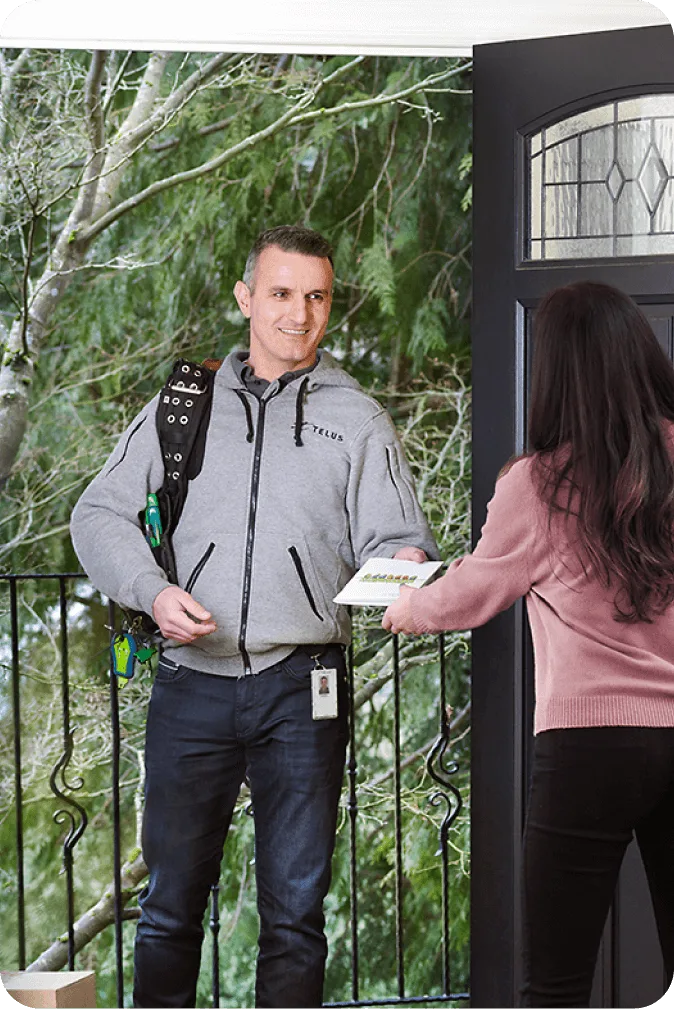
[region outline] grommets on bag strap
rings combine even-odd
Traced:
[[[175,453],[174,458],[175,462],[181,462],[183,457],[182,458],[182,453]]]
[[[171,415],[168,415],[167,420],[168,423],[174,423],[175,419],[175,417],[172,413]]]
[[[164,396],[163,398],[163,402],[165,403],[169,403],[170,399],[170,397],[168,396]]]
[[[183,365],[181,369],[183,373],[189,373],[190,370],[188,365]]]
[[[183,426],[184,425],[188,423],[188,416],[184,415],[180,417],[180,422]]]
[[[191,408],[193,405],[193,400],[188,400],[184,403],[187,408]]]
[[[177,480],[179,477],[179,473],[178,471],[174,471],[171,475],[174,480]]]
[[[180,404],[180,400],[178,397],[174,397],[172,400],[172,405],[178,405]]]

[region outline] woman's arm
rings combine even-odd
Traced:
[[[483,624],[528,592],[542,571],[548,555],[547,521],[544,508],[535,489],[531,475],[531,458],[524,458],[515,463],[497,482],[494,495],[487,506],[487,518],[474,552],[452,562],[445,575],[429,585],[418,589],[401,590],[400,598],[386,610],[381,625],[386,629],[414,634],[473,628]]]

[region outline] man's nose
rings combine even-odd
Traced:
[[[294,298],[290,306],[290,317],[292,321],[298,324],[304,324],[308,318],[308,308],[306,300],[304,297]]]

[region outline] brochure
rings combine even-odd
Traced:
[[[430,580],[442,565],[442,561],[430,561],[419,563],[410,561],[380,558],[372,558],[362,567],[334,598],[334,602],[346,605],[365,605],[386,607],[398,598],[400,585],[405,585],[415,588],[419,588]]]

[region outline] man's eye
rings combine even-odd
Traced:
[[[319,301],[323,301],[323,295],[319,294],[313,294],[309,295],[309,300]]]
[[[274,292],[274,297],[278,299],[286,297],[287,292],[281,291],[276,291],[278,292]]]

